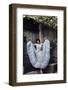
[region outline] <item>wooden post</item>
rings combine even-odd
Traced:
[[[43,37],[42,33],[41,24],[39,24],[39,37],[41,44],[43,41]]]

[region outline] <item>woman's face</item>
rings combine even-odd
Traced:
[[[40,42],[41,41],[37,40],[37,44],[40,44]]]

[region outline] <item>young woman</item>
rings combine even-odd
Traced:
[[[42,69],[46,68],[49,62],[50,56],[50,42],[47,38],[44,42],[45,43],[40,43],[40,40],[38,39],[36,39],[36,43],[34,44],[30,41],[27,42],[27,52],[31,63],[34,68],[39,68],[40,69],[40,73],[42,73]]]

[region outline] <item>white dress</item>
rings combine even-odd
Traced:
[[[31,41],[27,42],[27,52],[31,63],[33,67],[42,69],[47,67],[48,63],[49,63],[50,55],[50,43],[48,39],[46,40],[45,40],[43,44],[34,44],[33,46],[32,41],[31,43]],[[34,46],[34,45],[36,46],[36,49]]]

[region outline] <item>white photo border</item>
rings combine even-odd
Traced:
[[[16,67],[16,82],[36,82],[36,80],[39,81],[50,81],[54,80],[52,81],[59,80],[63,80],[64,78],[64,59],[63,61],[64,57],[63,58],[64,54],[63,56],[64,52],[64,48],[63,50],[64,44],[64,39],[63,41],[64,36],[63,32],[64,34],[64,11],[62,10],[53,10],[49,9],[51,10],[47,9],[41,9],[27,8],[17,8],[16,11],[16,21],[17,19],[16,24],[17,28],[16,26],[17,29],[16,30],[17,33],[16,38],[17,38],[16,45],[17,50],[16,55],[17,60]],[[58,41],[57,39],[58,43],[58,51],[57,49],[58,53],[57,51],[58,57],[57,61],[58,59],[58,72],[56,73],[45,74],[33,75],[23,75],[23,69],[22,71],[23,67],[23,17],[24,13],[26,15],[35,15],[50,16],[57,16],[58,20],[58,30],[57,28],[58,32],[58,37],[57,35],[58,39],[57,37]]]

